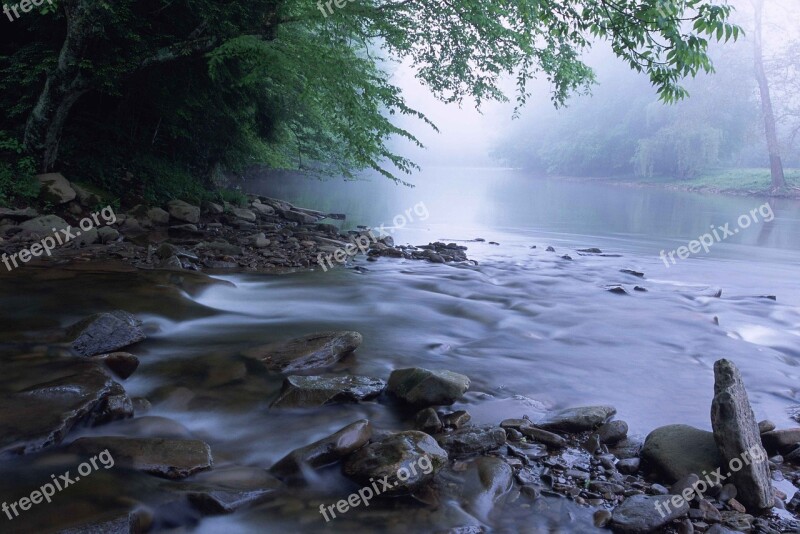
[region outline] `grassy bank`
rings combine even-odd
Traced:
[[[647,185],[660,186],[671,189],[703,192],[739,195],[768,195],[771,187],[770,170],[765,168],[744,168],[740,169],[717,169],[707,171],[696,177],[686,180],[677,179],[670,176],[614,178],[610,180],[616,183],[632,185]],[[800,197],[800,169],[786,169],[785,174],[790,190],[790,196]]]

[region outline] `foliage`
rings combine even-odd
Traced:
[[[426,0],[359,0],[326,16],[310,0],[137,0],[59,0],[55,10],[40,10],[4,26],[0,40],[0,107],[11,136],[25,140],[25,147],[40,167],[50,166],[48,151],[57,154],[58,168],[138,198],[154,200],[176,196],[197,197],[223,172],[236,172],[258,162],[274,168],[301,169],[321,175],[353,176],[356,171],[372,167],[394,181],[417,166],[388,148],[388,140],[395,135],[417,142],[413,134],[392,124],[393,115],[411,115],[427,123],[427,119],[408,105],[388,73],[392,62],[405,61],[437,97],[448,102],[506,100],[500,87],[504,75],[516,77],[518,108],[529,98],[528,82],[537,75],[551,82],[553,103],[561,106],[572,92],[585,92],[596,77],[581,58],[594,40],[609,40],[615,54],[636,70],[646,73],[663,101],[675,101],[687,95],[679,80],[713,68],[706,54],[709,39],[736,39],[740,30],[727,22],[731,9],[712,0]],[[130,188],[129,174],[139,185]]]
[[[38,195],[40,187],[34,177],[35,173],[35,165],[32,158],[23,154],[22,145],[19,141],[9,136],[7,132],[0,131],[0,206],[9,205],[15,199],[27,199],[34,198]]]

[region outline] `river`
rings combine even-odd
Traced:
[[[354,261],[360,267],[274,276],[237,274],[216,277],[226,283],[199,286],[165,277],[73,271],[2,279],[2,339],[34,341],[89,314],[123,307],[145,321],[150,338],[133,349],[143,365],[124,385],[130,395],[148,397],[153,403],[152,415],[174,419],[191,435],[210,443],[218,470],[233,466],[267,467],[292,449],[322,437],[361,417],[383,430],[408,428],[404,416],[377,402],[286,412],[267,409],[282,383],[279,377],[246,369],[238,353],[244,348],[322,330],[356,330],[364,335],[364,344],[330,371],[387,378],[392,369],[411,366],[454,370],[472,378],[470,392],[453,408],[469,410],[476,422],[494,422],[546,409],[610,403],[638,438],[661,425],[680,422],[709,430],[714,361],[724,356],[740,367],[757,417],[792,427],[791,410],[800,405],[800,286],[796,277],[800,258],[800,201],[761,199],[717,196],[532,177],[513,170],[432,168],[414,177],[415,188],[398,187],[380,178],[367,182],[323,182],[282,179],[247,184],[248,190],[324,211],[348,214],[346,224],[384,225],[396,243],[459,242],[477,265],[446,265],[381,258],[378,262]],[[351,492],[336,473],[324,473],[314,487],[234,515],[194,522],[189,511],[174,505],[175,526],[189,522],[199,532],[382,531],[432,531],[461,524],[450,516],[426,516],[421,506],[404,501],[354,512],[334,525],[325,525],[316,508]],[[49,529],[60,513],[77,517],[95,507],[114,507],[130,499],[164,507],[158,483],[109,471],[37,517],[17,520],[19,527]],[[548,504],[536,521],[509,511],[493,525],[508,532],[587,531],[591,515],[577,506]],[[59,455],[46,454],[3,465],[0,498],[22,495],[21,488],[58,471]],[[686,259],[665,263],[659,253],[673,251],[726,222],[741,231]],[[126,422],[75,433],[136,435],[142,429]],[[758,209],[773,215],[743,229],[736,221]],[[623,268],[642,272],[644,279],[622,272]],[[603,254],[577,252],[597,246]],[[628,294],[607,291],[621,284]]]

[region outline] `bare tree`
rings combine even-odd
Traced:
[[[763,54],[763,14],[764,0],[751,0],[755,11],[754,50],[755,74],[759,87],[765,126],[766,139],[770,158],[771,180],[771,193],[779,193],[787,189],[777,132],[776,120],[772,101],[769,83],[765,70]]]

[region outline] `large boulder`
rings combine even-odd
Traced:
[[[134,416],[132,404],[121,385],[112,379],[95,361],[72,358],[53,361],[49,359],[39,363],[24,362],[23,369],[17,369],[15,364],[5,363],[4,373],[0,378],[0,433],[0,454],[6,453],[21,454],[33,453],[60,443],[75,425],[97,425]],[[38,381],[25,379],[25,389],[18,389],[20,372],[29,377],[38,377]]]
[[[611,417],[616,414],[616,409],[611,406],[590,406],[565,409],[552,413],[546,414],[544,418],[536,423],[536,426],[547,430],[551,430],[571,432],[579,432],[592,430],[605,423]]]
[[[682,517],[688,513],[689,506],[684,500],[677,496],[667,495],[654,496],[640,495],[634,495],[627,499],[613,511],[611,526],[614,532],[637,534],[644,534],[657,531],[663,526],[675,519]]]
[[[92,356],[112,352],[143,340],[147,338],[141,327],[142,323],[136,317],[129,313],[121,310],[117,310],[112,312],[96,314],[80,321],[69,328],[67,334],[75,351],[84,356]]]
[[[210,447],[204,442],[197,440],[182,440],[158,438],[136,438],[102,436],[81,438],[69,444],[68,451],[83,456],[92,456],[108,450],[116,465],[141,471],[168,479],[181,479],[211,468],[213,463]]]
[[[358,348],[363,340],[360,333],[352,331],[341,331],[339,332],[325,332],[312,334],[287,341],[274,343],[257,347],[244,351],[244,355],[261,361],[271,370],[287,373],[292,373],[330,366]]]
[[[647,437],[641,452],[641,457],[653,468],[668,478],[671,483],[693,473],[698,475],[704,471],[710,473],[719,467],[723,466],[723,461],[716,444],[713,433],[695,428],[687,425],[678,424],[665,426],[653,430]]]
[[[430,370],[422,368],[406,368],[394,370],[389,377],[387,388],[387,392],[409,404],[418,407],[424,407],[436,405],[451,405],[467,391],[470,385],[470,380],[467,376],[450,371],[442,370]]]
[[[341,429],[333,434],[304,447],[293,450],[270,468],[269,472],[281,480],[289,480],[302,478],[303,469],[318,469],[338,461],[364,446],[372,436],[372,428],[368,420],[359,420]]]
[[[418,431],[406,431],[389,435],[381,440],[369,444],[350,456],[343,465],[343,473],[366,487],[374,481],[384,481],[388,486],[381,484],[381,489],[387,494],[403,493],[417,488],[432,479],[438,469],[445,465],[448,459],[447,452],[441,448],[430,435]]]
[[[10,219],[14,221],[25,221],[39,216],[39,213],[33,208],[28,207],[23,209],[0,208],[0,219]]]
[[[171,217],[177,220],[188,223],[197,224],[200,220],[200,209],[198,206],[194,206],[180,200],[172,200],[167,204],[168,211]]]
[[[336,403],[355,402],[376,397],[382,392],[386,384],[383,380],[364,376],[349,376],[337,377],[315,376],[289,376],[284,379],[283,385],[280,395],[270,406],[275,407],[313,407]]]
[[[762,445],[757,423],[739,371],[733,363],[724,359],[716,361],[714,367],[715,382],[711,413],[713,433],[720,452],[732,474],[733,482],[738,491],[737,499],[749,509],[764,510],[772,508],[774,502],[769,469],[766,461],[767,455]]]
[[[40,174],[36,177],[41,185],[40,197],[46,202],[54,204],[64,204],[75,199],[77,194],[67,179],[59,173]]]

